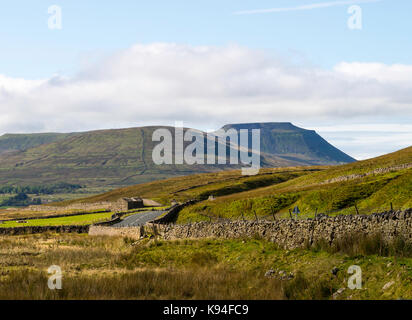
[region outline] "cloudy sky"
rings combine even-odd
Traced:
[[[57,2],[16,0],[13,4],[0,6],[0,34],[2,41],[0,53],[0,133],[39,132],[57,131],[62,132],[161,124],[173,125],[177,121],[183,121],[188,126],[206,130],[215,129],[227,123],[287,121],[309,129],[314,129],[333,144],[358,159],[364,159],[412,145],[412,41],[410,37],[412,4],[409,0],[314,1],[231,1],[124,1],[110,4],[92,0],[83,1],[71,0]],[[48,7],[58,5],[62,11],[62,29],[48,29]],[[353,15],[347,9],[356,4],[362,9],[362,29],[349,29],[348,20]]]

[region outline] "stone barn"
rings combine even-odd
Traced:
[[[112,211],[119,212],[123,212],[134,209],[143,208],[144,206],[143,199],[139,198],[122,198],[113,204]]]
[[[134,197],[132,198],[122,198],[120,199],[116,202],[112,204],[112,206],[111,210],[115,212],[125,212],[130,210],[142,208],[147,207],[159,207],[162,205],[152,200],[147,199],[143,199],[139,197]]]

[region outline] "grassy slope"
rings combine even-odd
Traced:
[[[240,171],[233,171],[195,175],[188,177],[182,177],[148,183],[114,190],[104,194],[84,199],[63,202],[55,205],[63,206],[71,203],[88,202],[114,201],[122,197],[140,196],[153,199],[165,204],[169,204],[171,200],[186,201],[190,199],[198,199],[203,201],[182,211],[179,215],[178,223],[207,220],[211,217],[233,218],[238,219],[242,214],[247,218],[254,218],[255,213],[259,216],[270,216],[275,213],[281,216],[288,216],[288,209],[298,204],[304,217],[312,217],[316,209],[320,212],[338,211],[342,213],[352,214],[356,213],[354,207],[355,203],[362,213],[387,210],[392,202],[395,209],[412,207],[412,169],[406,169],[380,174],[373,175],[342,182],[326,183],[329,179],[356,174],[365,174],[377,169],[412,163],[412,147],[385,156],[341,166],[323,167],[306,167],[274,169],[264,169],[258,176],[252,177],[241,176]],[[213,202],[207,200],[210,195],[217,197]]]
[[[67,201],[55,204],[53,205],[62,206],[74,203],[90,203],[106,201],[115,201],[123,197],[127,197],[140,196],[144,198],[150,198],[164,204],[168,204],[174,199],[180,201],[186,201],[192,199],[207,199],[209,195],[220,196],[226,194],[230,194],[258,188],[283,182],[304,175],[308,174],[316,170],[322,170],[327,167],[301,167],[297,168],[262,169],[259,175],[250,177],[243,176],[240,171],[226,171],[211,173],[192,175],[188,177],[180,177],[122,188],[111,191],[100,195],[72,201]]]
[[[412,169],[406,169],[395,172],[374,175],[348,181],[325,184],[323,182],[333,178],[355,174],[364,174],[379,168],[385,168],[402,164],[412,163],[412,147],[403,150],[381,157],[346,165],[334,167],[302,176],[282,183],[245,192],[221,197],[213,201],[205,201],[185,209],[180,213],[178,221],[182,223],[191,221],[208,220],[205,216],[231,218],[239,218],[243,214],[249,218],[253,218],[255,211],[258,216],[269,216],[273,213],[283,216],[288,216],[288,209],[299,204],[303,216],[312,217],[318,208],[319,212],[342,210],[340,213],[356,214],[354,207],[355,202],[362,213],[367,213],[389,209],[391,201],[396,209],[412,207]]]

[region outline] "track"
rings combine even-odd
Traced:
[[[165,213],[167,211],[151,211],[147,212],[143,212],[132,215],[126,218],[122,221],[121,222],[114,225],[112,227],[118,228],[125,227],[135,227],[142,226],[147,223],[155,219]]]

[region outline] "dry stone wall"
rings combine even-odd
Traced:
[[[402,170],[407,169],[411,169],[412,167],[412,163],[408,163],[410,164],[403,164],[401,165],[384,168],[379,168],[369,172],[361,174],[353,174],[345,176],[342,176],[330,179],[323,182],[322,184],[327,184],[339,182],[343,182],[362,178],[373,175],[379,175]]]
[[[385,240],[389,241],[400,235],[412,243],[412,209],[404,211],[390,212],[365,216],[355,216],[351,215],[334,217],[320,216],[316,219],[296,220],[283,219],[271,222],[267,221],[232,221],[217,223],[202,222],[183,225],[156,225],[150,224],[140,228],[127,228],[91,227],[89,234],[94,235],[125,236],[138,239],[146,234],[156,233],[165,240],[210,238],[229,239],[257,237],[263,238],[273,242],[284,248],[291,249],[305,246],[323,240],[332,244],[339,239],[350,234],[357,234],[372,235],[378,233],[382,235]]]
[[[31,226],[27,227],[5,228],[0,228],[0,235],[15,235],[36,234],[48,232],[63,233],[89,233],[89,225],[84,225],[82,226]]]
[[[165,224],[173,222],[177,217],[178,213],[186,207],[195,204],[199,201],[195,200],[190,200],[182,204],[177,204],[171,207],[165,215],[159,218],[154,220],[153,222],[157,224]]]
[[[95,210],[111,210],[113,205],[111,202],[99,202],[97,203],[78,203],[62,207],[51,206],[37,205],[32,205],[26,208],[25,210],[37,212],[62,212],[72,210],[82,210],[86,211]]]

